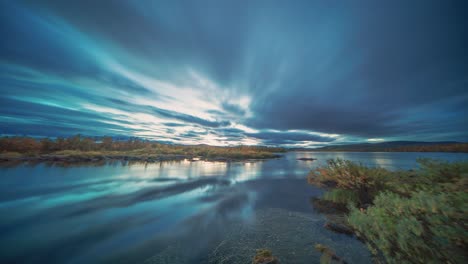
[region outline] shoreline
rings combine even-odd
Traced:
[[[28,137],[6,137],[0,138],[0,164],[4,163],[19,162],[48,162],[79,163],[111,161],[129,161],[150,162],[173,161],[190,160],[192,161],[201,160],[227,162],[231,161],[254,160],[262,160],[280,157],[279,153],[286,152],[284,148],[261,146],[212,146],[200,144],[201,145],[175,145],[143,140],[136,138],[130,138],[126,140],[116,140],[111,137],[94,138],[77,135],[67,138],[59,138],[53,139],[47,138],[39,139]]]
[[[192,162],[202,161],[215,162],[232,162],[255,161],[262,161],[270,159],[276,159],[282,157],[282,155],[270,153],[259,155],[246,155],[243,157],[216,156],[212,157],[188,155],[174,154],[145,155],[119,154],[90,154],[86,152],[72,155],[58,154],[38,154],[29,156],[27,155],[4,155],[0,154],[0,166],[9,164],[20,163],[63,163],[72,165],[75,164],[109,162],[136,162],[153,163],[169,161],[182,161],[186,160]]]

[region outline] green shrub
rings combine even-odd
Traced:
[[[379,195],[375,198],[374,205],[364,212],[356,208],[352,208],[349,215],[348,221],[356,231],[358,235],[365,238],[369,247],[374,254],[380,253],[388,263],[466,263],[467,241],[468,233],[466,225],[468,221],[467,213],[468,197],[466,192],[443,193],[435,194],[421,191],[413,194],[411,198],[405,198],[393,193],[386,192]]]
[[[331,187],[343,190],[349,190],[355,193],[351,197],[356,197],[360,205],[370,204],[377,193],[386,188],[386,180],[392,177],[394,173],[382,168],[372,168],[346,160],[338,159],[327,161],[327,166],[318,168],[310,173],[308,177],[309,183],[324,186]]]
[[[331,202],[339,204],[343,204],[345,205],[350,203],[356,206],[359,202],[359,198],[357,192],[350,190],[334,189],[329,191],[328,191],[323,195],[323,199],[327,201],[331,201]]]
[[[348,204],[348,211],[347,223],[355,230],[356,234],[365,240],[372,252],[377,258],[387,263],[468,263],[467,253],[468,231],[468,162],[456,162],[452,163],[427,159],[420,159],[418,169],[406,171],[391,171],[380,168],[370,168],[349,161],[337,160],[330,160],[325,167],[321,167],[310,173],[308,180],[311,183],[332,188],[323,197],[323,201],[332,202],[336,204]],[[367,201],[369,206],[363,206]]]

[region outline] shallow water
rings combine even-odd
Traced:
[[[337,157],[357,161],[370,166],[381,166],[391,169],[408,169],[416,167],[416,158],[424,157],[448,160],[468,160],[468,154],[440,153],[334,153],[290,152],[279,159],[256,162],[168,162],[152,164],[127,164],[117,163],[100,166],[61,167],[42,164],[0,168],[0,263],[102,263],[108,262],[131,263],[250,263],[256,248],[270,248],[282,263],[319,263],[319,254],[312,248],[316,242],[330,246],[350,263],[370,263],[369,254],[362,243],[351,237],[330,232],[322,227],[325,221],[324,216],[314,211],[309,201],[311,197],[320,196],[323,191],[306,183],[306,176],[311,168],[324,163],[328,159]],[[315,157],[318,161],[297,161],[302,157]]]

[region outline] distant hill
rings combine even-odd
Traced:
[[[438,142],[429,142],[407,141],[388,141],[390,142],[370,143],[363,143],[353,144],[339,145],[327,146],[319,148],[313,149],[315,151],[330,151],[363,152],[464,152],[468,153],[468,143],[463,143],[450,141]]]

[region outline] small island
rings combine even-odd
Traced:
[[[39,139],[28,137],[6,137],[0,138],[0,163],[23,162],[48,162],[72,164],[75,163],[85,163],[115,161],[150,162],[171,161],[178,161],[183,160],[196,161],[201,160],[226,162],[231,161],[254,160],[261,160],[281,157],[278,153],[285,152],[285,149],[279,148],[256,146],[235,146],[223,147],[203,145],[173,145],[144,140],[137,138],[131,138],[123,140],[116,140],[111,137],[94,138],[77,135],[76,136],[65,138],[45,138]]]

